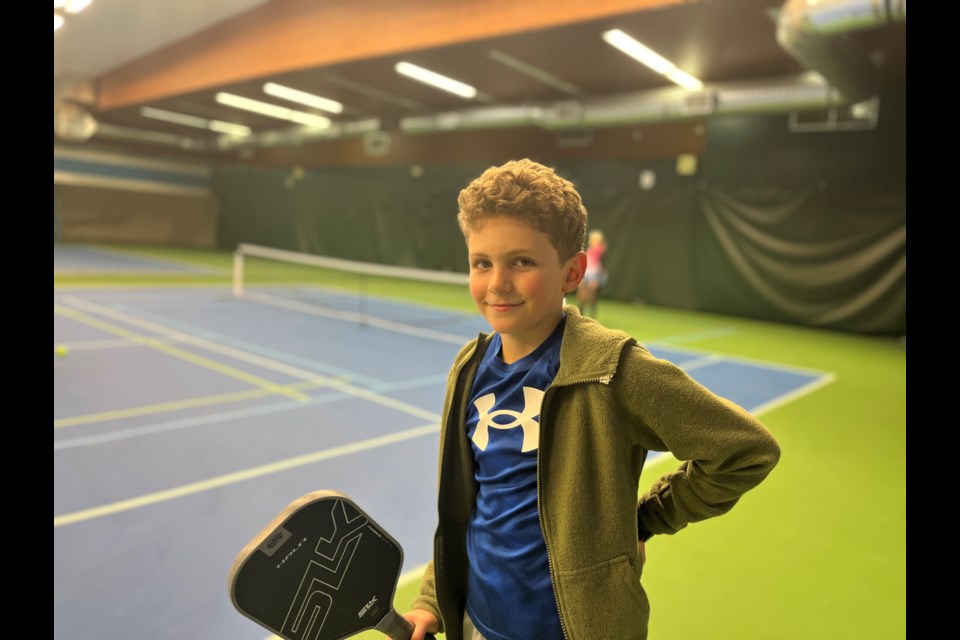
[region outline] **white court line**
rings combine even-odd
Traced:
[[[689,372],[698,369],[716,364],[722,364],[725,360],[723,357],[715,355],[709,355],[684,363],[682,367],[685,371]]]
[[[421,427],[332,449],[290,459],[147,495],[56,517],[54,523],[55,528],[192,494],[322,460],[376,447],[435,432],[440,428],[434,423]],[[327,386],[415,415],[439,422],[438,415],[346,383],[242,351],[178,332],[174,332],[163,325],[151,322],[73,297],[66,297],[64,302],[137,326],[207,349],[312,381],[321,381]],[[833,381],[835,376],[828,374],[813,382],[751,410],[754,416],[769,411]],[[651,460],[651,464],[659,464],[673,457],[667,454]],[[428,331],[431,335],[440,333]]]
[[[716,357],[727,361],[747,363],[787,372],[821,376],[834,374],[829,372],[791,365],[764,359],[729,355],[715,352],[711,353],[700,349],[694,349],[678,346],[672,343],[661,340],[653,340],[648,342],[640,342],[649,349],[654,349],[658,347],[665,349],[677,351],[694,355]],[[695,335],[703,335],[714,332],[703,332]]]
[[[439,420],[438,414],[392,398],[384,396],[341,380],[254,354],[182,332],[172,330],[160,323],[145,320],[117,310],[70,296],[65,296],[63,301],[91,313],[96,313],[157,334],[180,339],[181,343],[195,346],[216,353],[323,386],[411,415],[430,420]]]
[[[286,459],[237,472],[225,474],[212,478],[137,497],[54,517],[54,528],[90,520],[155,504],[264,476],[285,471],[306,465],[393,444],[410,439],[433,434],[439,431],[439,423],[431,423],[402,431],[312,453]]]
[[[308,396],[307,401],[282,402],[186,418],[124,429],[98,435],[63,438],[54,442],[54,450],[60,450],[93,445],[141,436],[216,423],[221,421],[299,409],[339,400],[349,396],[339,393],[330,393],[319,396]],[[96,424],[122,418],[145,415],[154,415],[196,406],[206,406],[262,397],[268,394],[258,389],[249,391],[198,398],[185,401],[149,405],[58,420],[54,421],[54,429],[60,429],[80,425]],[[389,392],[445,382],[447,378],[446,374],[416,378],[395,383],[381,383],[371,387],[377,392]],[[290,386],[299,389],[306,388],[307,383],[299,383]]]
[[[837,377],[833,374],[825,374],[825,375],[802,386],[758,406],[751,410],[752,415],[759,416],[764,414],[812,392],[835,381]]]
[[[835,376],[828,374],[801,387],[784,394],[758,406],[748,409],[748,412],[758,418],[764,414],[812,392],[835,381]],[[681,462],[669,452],[650,451],[643,471],[659,466],[668,461],[672,461],[678,464]]]

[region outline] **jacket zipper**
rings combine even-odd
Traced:
[[[437,606],[441,614],[441,618],[446,619],[441,603],[443,599],[439,595],[444,592],[441,586],[441,575],[446,583],[444,560],[444,551],[442,548],[440,553],[434,553],[434,572]],[[461,376],[466,368],[473,363],[475,358],[484,351],[483,342],[486,336],[482,332],[477,340],[474,352],[460,364],[453,379],[455,385],[459,385]],[[438,495],[438,504],[446,504],[446,486],[443,482],[445,461],[450,449],[448,442],[441,441],[440,446],[444,453],[439,462],[438,477],[441,483],[440,488],[443,492]],[[458,426],[465,423],[465,403],[461,403],[460,416],[454,417],[451,412],[448,416],[448,425],[441,424],[441,429],[446,439],[453,437],[451,426]],[[451,410],[456,402],[457,393],[451,395]]]
[[[556,570],[553,556],[550,549],[545,530],[543,518],[541,482],[541,466],[542,440],[544,431],[541,427],[538,434],[537,465],[537,487],[538,519],[540,528],[547,554],[553,594],[564,638],[569,638],[563,614],[560,605],[556,587]],[[547,389],[541,402],[540,419],[540,425],[545,424],[544,417],[549,399],[553,397],[555,389],[585,383],[596,382],[602,384],[609,384],[614,374],[608,374],[594,379],[577,380],[557,385],[552,385]]]

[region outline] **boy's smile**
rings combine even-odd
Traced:
[[[582,279],[586,257],[582,251],[562,263],[556,248],[551,243],[549,237],[518,218],[503,215],[490,218],[469,231],[467,242],[470,265],[470,291],[476,305],[493,330],[501,334],[504,361],[512,362],[532,352],[549,336],[561,318],[564,295],[576,289]]]

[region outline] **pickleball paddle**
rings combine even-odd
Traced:
[[[414,627],[394,609],[393,600],[403,561],[403,552],[399,543],[349,497],[339,492],[326,490],[308,493],[289,504],[255,537],[237,555],[228,577],[228,590],[234,606],[240,613],[286,640],[340,640],[374,628],[396,640],[409,640]]]

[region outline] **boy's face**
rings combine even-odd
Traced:
[[[470,291],[476,305],[493,330],[501,334],[505,359],[511,362],[532,352],[548,337],[561,319],[564,295],[576,289],[582,279],[585,266],[585,254],[581,252],[561,263],[559,255],[546,234],[535,229],[524,221],[509,216],[496,216],[469,230],[467,244],[470,266]]]

